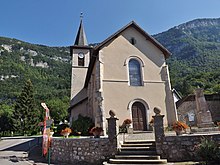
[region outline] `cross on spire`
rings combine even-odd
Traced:
[[[80,19],[82,22],[83,16],[83,12],[81,12],[80,15]]]

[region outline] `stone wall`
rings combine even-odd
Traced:
[[[193,113],[196,115],[196,109],[195,95],[190,95],[180,100],[176,103],[178,115],[178,119],[181,121],[185,121],[188,125],[195,126],[197,125],[197,116],[196,116],[195,117],[195,121],[193,122],[189,122],[188,119],[188,113]],[[213,122],[218,121],[220,121],[220,94],[206,94],[205,97],[208,107],[211,113]]]
[[[208,99],[207,103],[209,108],[212,115],[213,121],[220,121],[220,100],[216,100],[210,101]]]
[[[199,135],[195,135],[191,134],[193,135],[183,136],[166,136],[161,139],[156,141],[157,153],[162,156],[161,157],[166,159],[171,162],[188,161],[197,161],[198,159],[198,157],[196,155],[196,146],[201,143],[201,139],[204,138],[212,139],[220,143],[220,134]]]
[[[185,121],[187,125],[196,126],[197,124],[197,119],[195,111],[196,113],[196,105],[195,101],[187,101],[183,103],[182,102],[181,106],[178,107],[178,119],[181,121]],[[192,113],[195,114],[194,121],[189,122],[188,117],[188,113]]]
[[[55,162],[69,163],[73,164],[82,165],[101,165],[103,161],[108,159],[117,153],[117,141],[115,140],[110,140],[107,138],[65,138],[67,139],[61,138],[54,138],[52,139],[51,150],[51,160]]]

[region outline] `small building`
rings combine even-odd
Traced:
[[[178,115],[178,119],[182,121],[185,121],[188,125],[197,126],[197,111],[198,113],[196,102],[196,98],[195,94],[191,94],[187,96],[176,102],[177,111]],[[207,104],[207,105],[212,117],[212,121],[215,123],[216,121],[220,121],[220,94],[216,94],[204,94],[204,98]]]
[[[70,47],[72,59],[71,101],[71,104],[69,109],[70,115],[70,122],[77,119],[79,114],[91,117],[96,125],[106,128],[106,118],[109,117],[109,110],[113,110],[119,120],[119,124],[121,125],[125,119],[132,119],[132,127],[134,131],[144,131],[149,129],[149,122],[154,114],[153,108],[158,106],[162,109],[161,113],[165,115],[165,125],[171,124],[176,120],[177,116],[175,108],[174,100],[170,82],[169,72],[166,60],[172,54],[151,36],[142,29],[133,21],[125,26],[96,46],[92,46],[88,45],[84,29],[82,20],[81,20],[74,45]]]

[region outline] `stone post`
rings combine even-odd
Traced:
[[[110,110],[109,113],[111,117],[109,118],[107,118],[108,124],[108,137],[111,144],[112,152],[116,154],[117,152],[118,144],[117,137],[118,133],[117,120],[118,120],[115,116],[115,114],[113,110]]]
[[[162,115],[160,114],[161,110],[159,107],[156,107],[154,108],[155,116],[152,116],[154,120],[154,128],[155,138],[156,142],[161,141],[164,136],[165,136],[164,131],[164,126],[163,121],[164,115]]]
[[[212,121],[212,119],[211,112],[209,111],[207,103],[203,93],[203,89],[199,88],[195,90],[195,98],[196,104],[197,122],[197,126],[201,128],[204,127],[213,127],[214,125]]]
[[[114,141],[112,140],[117,139],[118,130],[117,125],[117,121],[118,119],[116,117],[112,116],[109,118],[107,118],[108,124],[108,139],[109,137],[110,141]]]

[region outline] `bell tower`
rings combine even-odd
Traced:
[[[70,46],[70,54],[72,58],[72,66],[71,85],[71,100],[83,89],[87,72],[90,60],[90,53],[92,48],[88,46],[87,40],[83,25],[83,14],[81,13],[80,19],[80,23],[78,31],[76,37],[75,42],[73,46]]]

